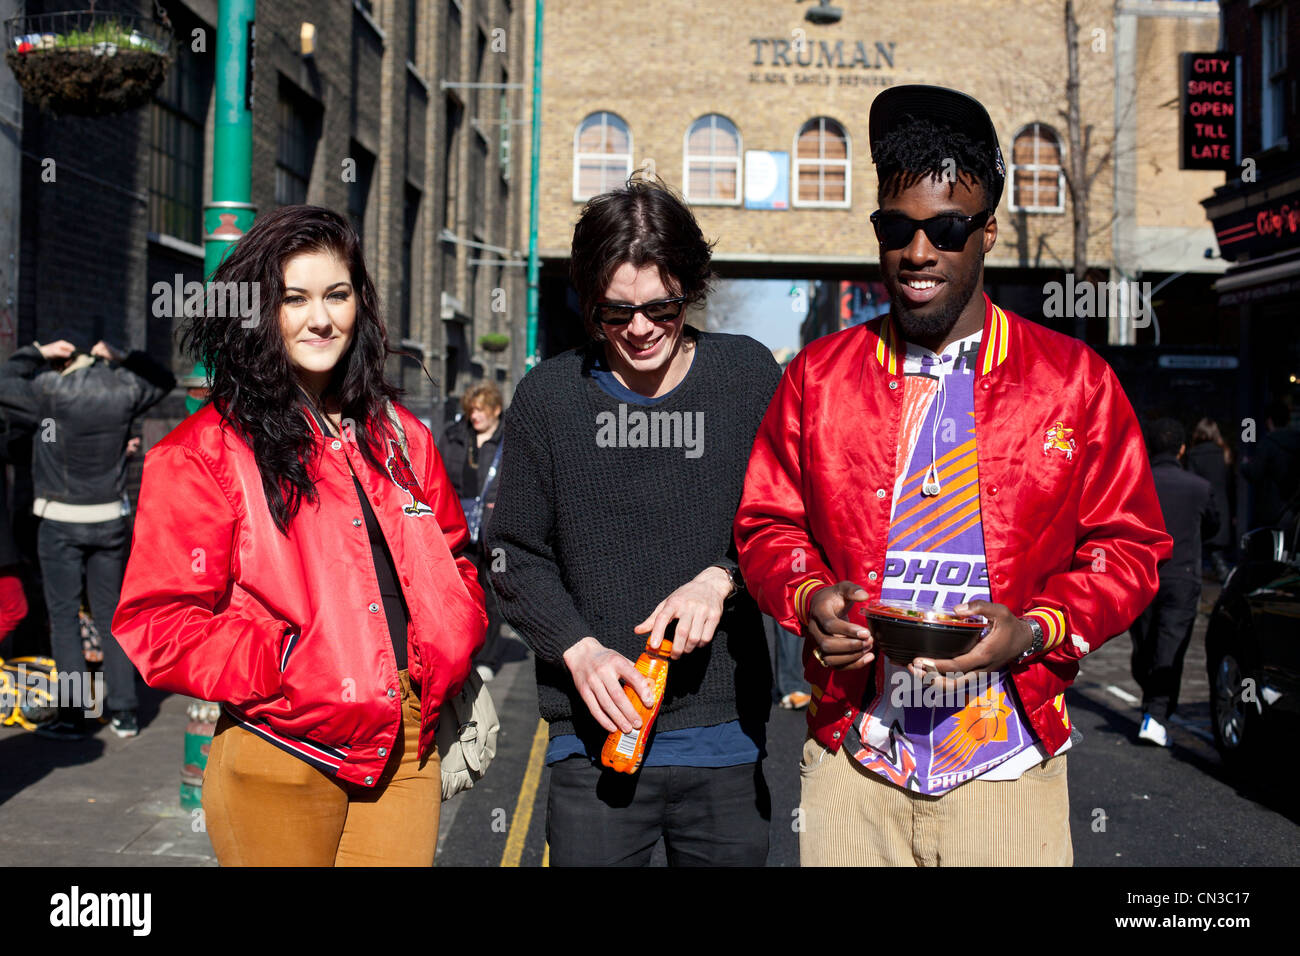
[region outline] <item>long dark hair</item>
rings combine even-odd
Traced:
[[[596,306],[603,298],[615,272],[624,262],[638,268],[654,264],[670,294],[685,296],[687,309],[706,299],[714,275],[710,265],[712,248],[686,203],[660,179],[644,176],[639,169],[623,187],[592,197],[584,207],[573,233],[570,276],[578,295],[584,326],[592,340],[601,341],[606,337],[595,317]]]
[[[285,533],[304,499],[314,503],[318,496],[307,467],[316,451],[314,433],[303,416],[310,400],[299,386],[284,343],[279,315],[284,293],[284,268],[289,259],[302,253],[332,253],[348,266],[357,305],[352,343],[336,365],[325,394],[338,397],[342,419],[351,421],[361,455],[376,469],[382,469],[383,437],[390,434],[385,405],[402,393],[386,379],[383,368],[389,354],[399,354],[389,347],[374,285],[366,270],[357,236],[345,218],[323,207],[296,205],[282,207],[255,222],[212,275],[214,285],[203,313],[187,323],[181,346],[211,370],[211,398],[216,409],[253,451],[276,528]],[[224,294],[228,302],[252,302],[251,288],[258,291],[259,314],[245,318],[218,300]]]

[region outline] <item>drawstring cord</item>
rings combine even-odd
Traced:
[[[937,472],[936,462],[937,456],[937,431],[946,406],[946,373],[941,373],[939,377],[939,397],[938,408],[932,423],[931,446],[931,462],[922,485],[922,494],[926,496],[936,496],[940,494],[941,488]]]

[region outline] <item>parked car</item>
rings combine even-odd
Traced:
[[[1282,740],[1280,729],[1300,717],[1300,523],[1292,522],[1287,529],[1261,528],[1242,536],[1241,562],[1232,570],[1212,611],[1206,635],[1207,667],[1211,696],[1211,717],[1216,745],[1226,765],[1235,772],[1259,773],[1265,765],[1254,761],[1264,754],[1268,739]]]

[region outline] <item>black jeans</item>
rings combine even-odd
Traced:
[[[60,672],[86,672],[78,617],[84,572],[90,611],[101,639],[104,658],[103,668],[108,710],[112,712],[136,710],[135,669],[111,633],[111,622],[118,603],[130,541],[128,520],[124,517],[104,522],[74,523],[42,519],[38,533],[38,550],[50,623],[52,655]]]
[[[480,545],[469,545],[474,551],[474,563],[477,571],[479,584],[483,588],[485,597],[485,606],[488,622],[484,646],[475,655],[473,663],[477,665],[486,665],[495,670],[501,666],[502,647],[500,635],[502,616],[498,600],[491,584],[490,571],[492,560],[490,553],[485,553]]]
[[[1188,579],[1161,580],[1157,596],[1129,629],[1134,643],[1131,664],[1132,675],[1143,691],[1142,711],[1151,713],[1157,720],[1164,720],[1176,713],[1184,657],[1190,642],[1201,593],[1201,581]]]
[[[759,762],[723,768],[644,767],[635,775],[618,774],[583,756],[573,756],[552,765],[547,810],[546,829],[552,866],[646,866],[650,862],[654,846],[663,836],[669,866],[764,866],[768,854],[771,799]]]

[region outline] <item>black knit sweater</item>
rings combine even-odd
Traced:
[[[780,377],[780,369],[765,346],[746,336],[698,332],[692,365],[681,384],[654,406],[625,405],[604,391],[589,373],[597,346],[570,351],[540,364],[521,380],[505,419],[505,439],[499,493],[487,543],[494,556],[490,578],[506,617],[535,653],[540,715],[550,723],[551,736],[574,732],[592,742],[605,736],[580,698],[561,656],[587,635],[635,661],[647,638],[632,631],[670,593],[714,563],[736,566],[732,527],[755,434]],[[762,725],[769,713],[771,676],[760,612],[746,591],[729,602],[711,643],[673,662],[657,727],[665,730],[710,726],[739,719],[748,726]]]

